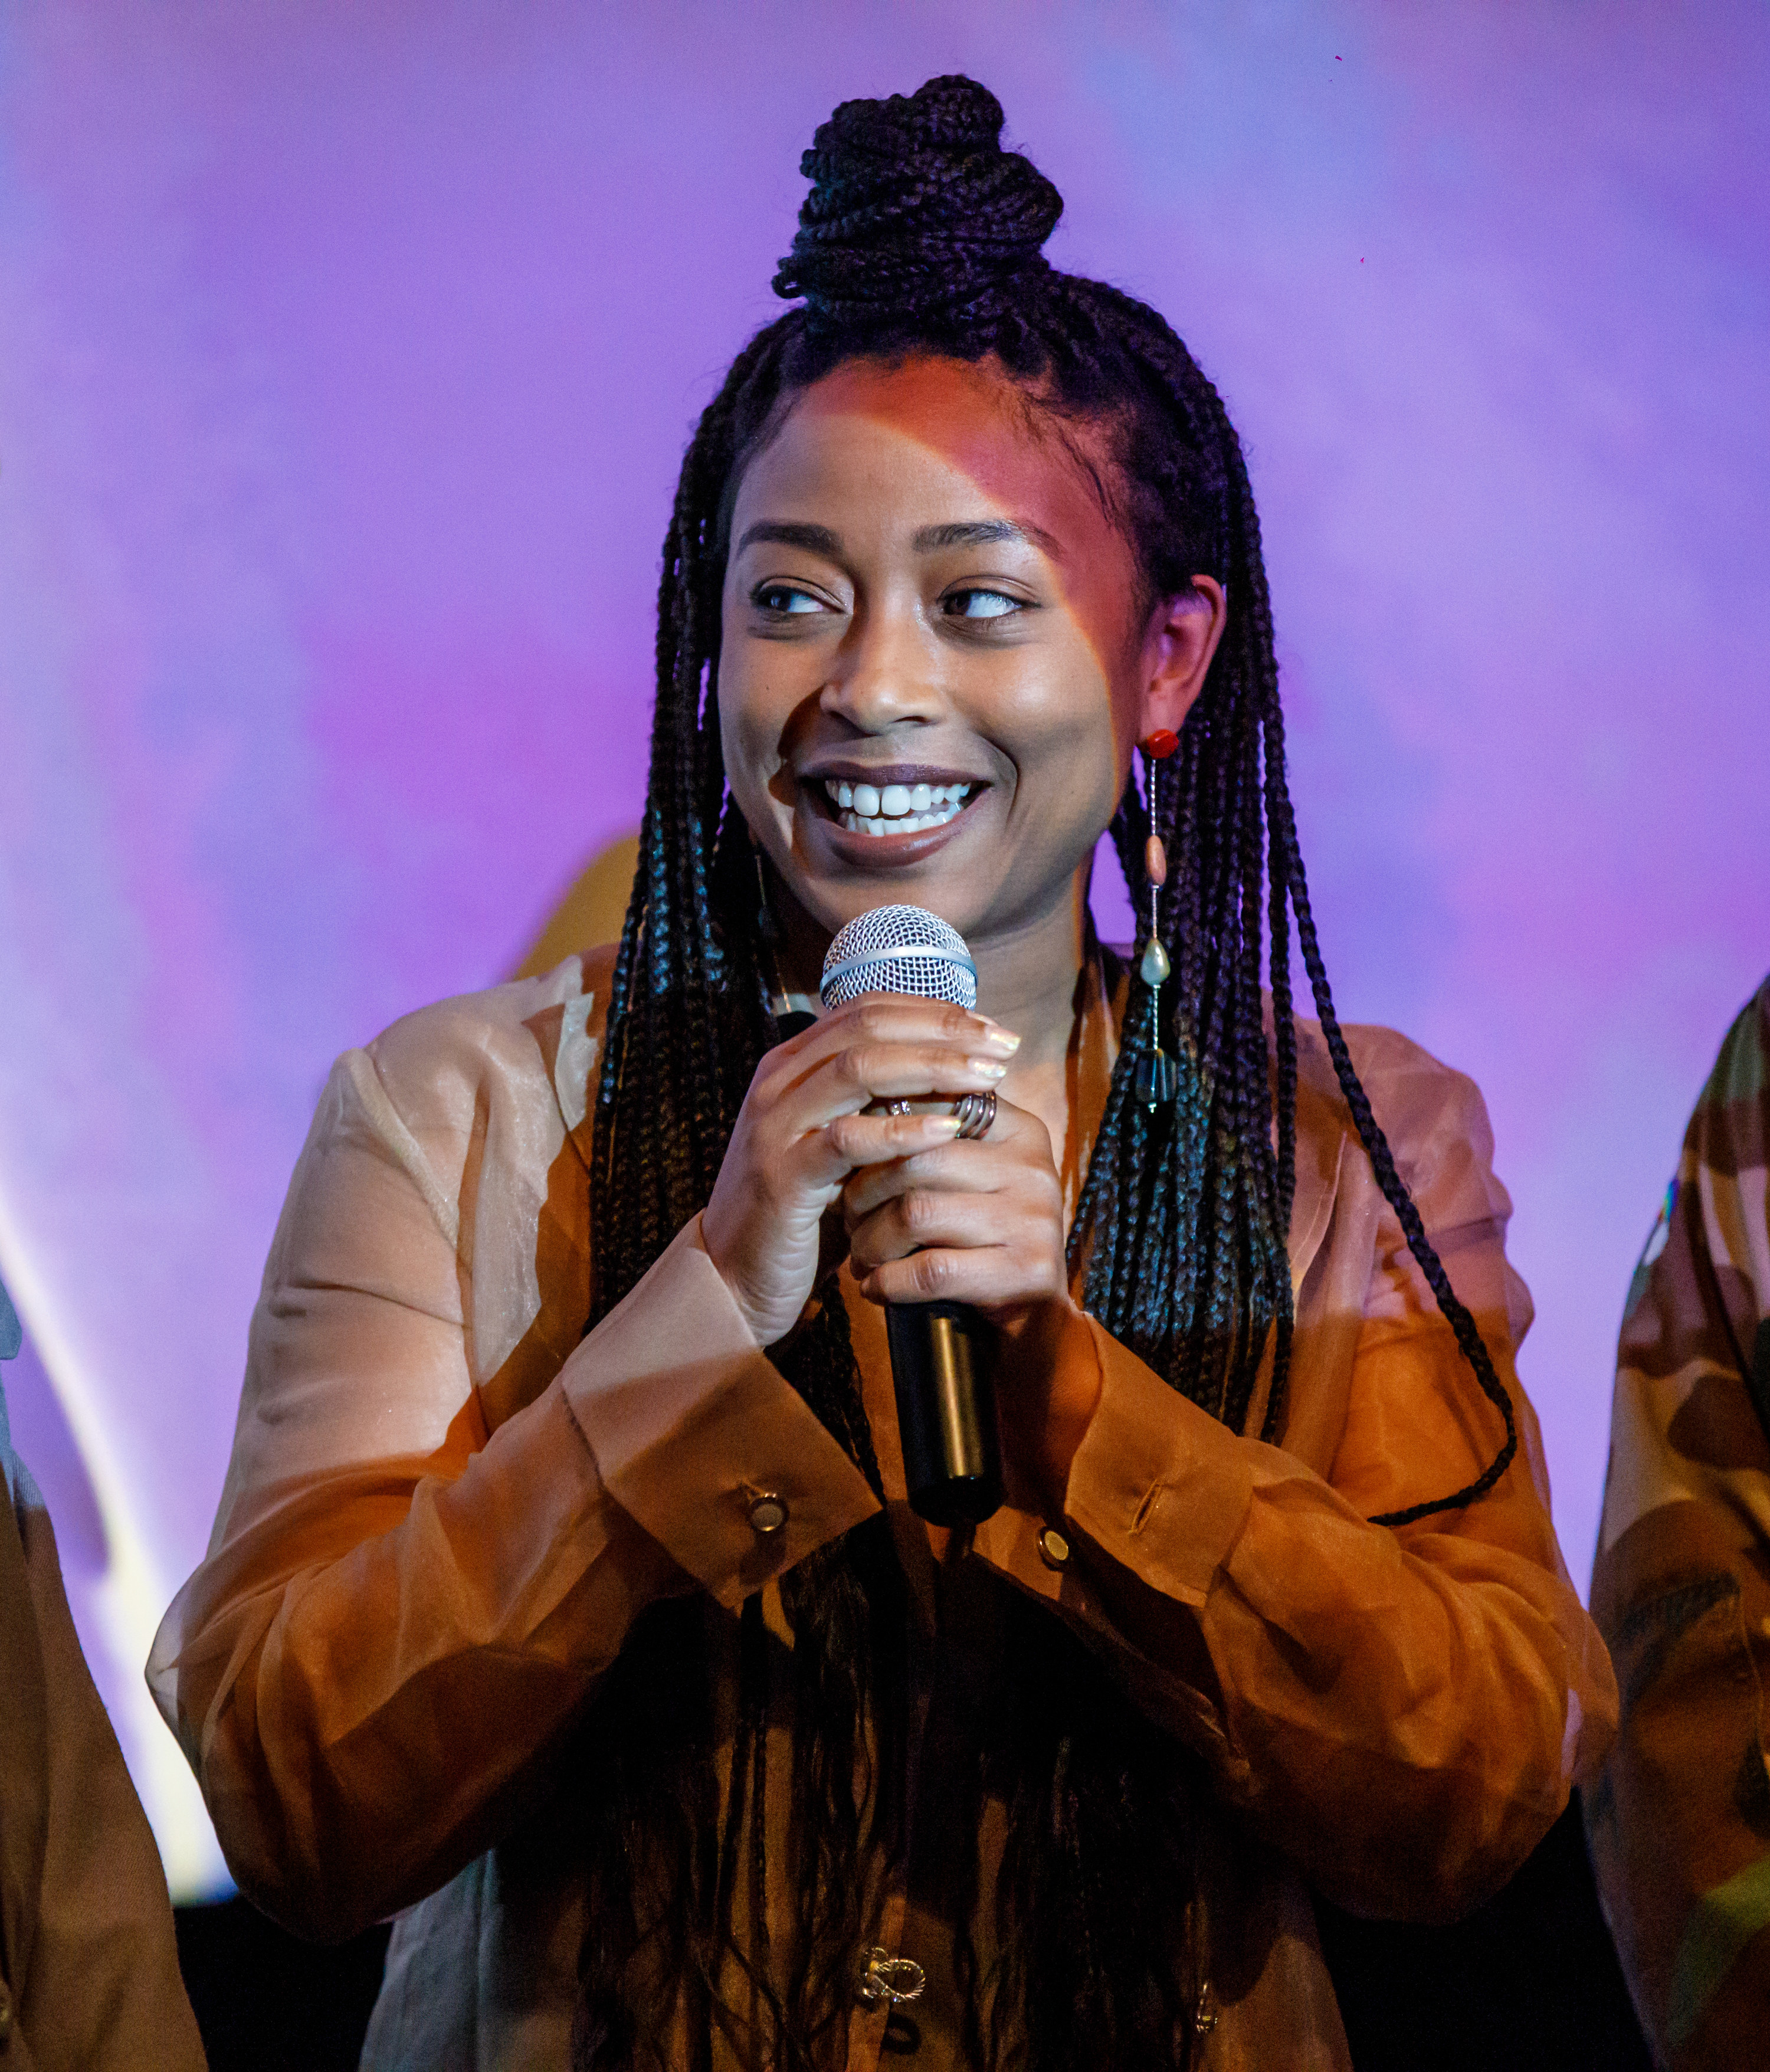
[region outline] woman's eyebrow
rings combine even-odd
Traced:
[[[921,528],[913,536],[912,546],[916,553],[928,553],[955,548],[1010,542],[1035,545],[1053,561],[1064,558],[1056,539],[1030,520],[998,520],[960,521]],[[760,520],[747,528],[735,549],[739,554],[754,543],[791,545],[832,559],[839,559],[842,551],[842,536],[832,528],[808,522]]]
[[[1060,561],[1064,557],[1055,538],[1028,520],[997,520],[958,522],[923,528],[914,536],[912,545],[919,553],[957,547],[1013,542],[1036,545],[1049,559]]]
[[[841,536],[829,528],[808,523],[780,521],[759,521],[748,528],[740,539],[737,551],[740,553],[754,542],[795,546],[833,559],[840,556]]]

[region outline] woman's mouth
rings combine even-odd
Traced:
[[[936,828],[953,820],[961,812],[974,787],[970,783],[874,784],[829,778],[823,780],[823,788],[841,825],[848,832],[878,837],[899,836]]]

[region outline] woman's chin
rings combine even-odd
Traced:
[[[958,927],[976,914],[982,878],[977,835],[987,835],[984,828],[967,828],[965,813],[939,827],[898,835],[876,836],[846,828],[832,818],[801,810],[793,830],[788,887],[805,912],[832,931],[871,907],[898,903],[925,906]]]

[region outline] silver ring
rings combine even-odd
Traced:
[[[997,1092],[992,1090],[982,1092],[969,1092],[954,1100],[952,1113],[959,1124],[958,1141],[974,1141],[986,1137],[996,1117],[998,1102]]]

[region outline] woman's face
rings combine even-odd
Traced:
[[[928,357],[891,368],[853,362],[810,387],[743,475],[735,500],[724,591],[718,691],[727,777],[741,812],[806,917],[825,933],[875,905],[906,901],[939,912],[975,946],[1079,910],[1081,876],[1122,791],[1132,747],[1150,722],[1152,621],[1140,610],[1134,560],[1086,471],[1001,371]],[[1152,722],[1178,727],[1182,708]]]

